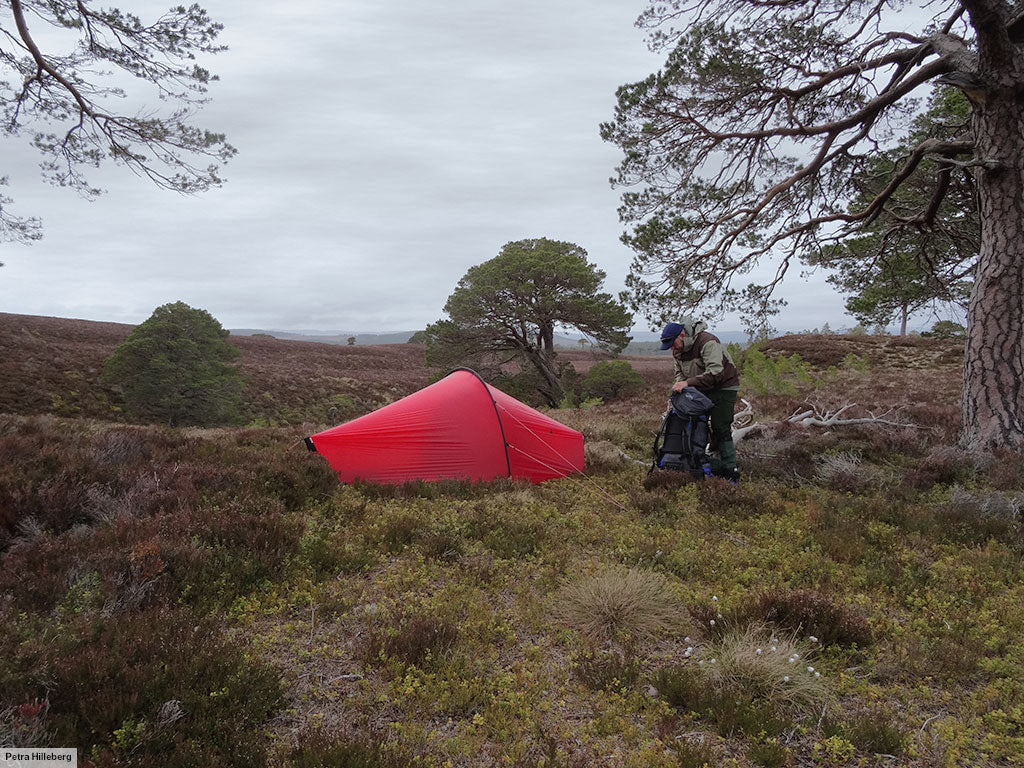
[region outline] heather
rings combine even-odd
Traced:
[[[296,383],[330,354],[352,364],[343,375],[364,384],[350,395],[366,408],[431,375],[399,345],[359,350],[366,361],[402,360],[410,369],[401,380],[319,345],[263,339],[242,347],[241,365],[266,344],[249,377],[281,395],[247,428],[177,428],[8,407],[0,423],[0,742],[36,746],[77,746],[84,764],[343,766],[1013,765],[1024,759],[1024,601],[1020,515],[1024,457],[962,455],[953,444],[956,393],[935,383],[954,380],[958,366],[930,343],[904,346],[921,365],[897,365],[900,345],[840,336],[827,359],[828,336],[774,340],[750,360],[744,392],[761,427],[740,441],[743,483],[645,481],[648,456],[664,405],[667,371],[642,369],[646,388],[623,398],[549,413],[587,435],[588,473],[535,486],[518,482],[342,486],[300,438],[329,424],[330,393],[287,396],[269,381]],[[799,409],[831,410],[851,402],[845,416],[887,412],[891,425],[803,427],[785,420]],[[64,377],[87,353],[67,341]],[[91,383],[78,402],[102,402]],[[25,375],[22,363],[3,369],[8,378]]]

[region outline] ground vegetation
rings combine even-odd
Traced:
[[[759,416],[781,419],[811,401],[892,405],[909,426],[802,427],[784,423],[740,443],[744,482],[663,482],[644,489],[645,465],[664,404],[670,365],[641,371],[648,386],[631,396],[589,408],[549,411],[596,443],[617,448],[576,476],[536,486],[515,482],[341,486],[320,456],[306,452],[299,439],[325,423],[289,424],[284,401],[275,426],[203,429],[134,424],[15,407],[7,396],[0,423],[0,743],[79,747],[80,760],[90,765],[403,766],[734,766],[1011,766],[1024,760],[1024,582],[1021,520],[1024,457],[1007,451],[984,458],[956,449],[957,395],[933,385],[960,364],[936,355],[939,340],[893,339],[885,347],[871,336],[778,338],[763,347],[758,380],[791,383],[786,392],[741,390]],[[264,369],[314,370],[325,345],[256,338]],[[375,365],[372,348],[341,346],[337,360]],[[362,385],[387,400],[389,376],[367,369]],[[86,324],[57,323],[89,344]],[[43,362],[25,355],[17,368]]]

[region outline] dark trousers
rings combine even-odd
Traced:
[[[736,452],[731,430],[738,392],[734,389],[722,390],[712,390],[704,393],[714,404],[710,414],[710,450],[719,454],[722,468],[731,469],[736,468]]]

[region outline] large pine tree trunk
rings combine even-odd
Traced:
[[[977,174],[982,241],[977,274],[968,314],[968,336],[964,371],[962,405],[964,447],[975,451],[1002,447],[1024,450],[1024,103],[1016,95],[1014,86],[1024,68],[1002,62],[1004,75],[982,104],[975,104],[974,126],[979,160],[998,162],[998,168],[980,168]]]

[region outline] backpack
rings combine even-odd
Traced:
[[[649,474],[657,469],[674,471],[687,472],[698,480],[710,474],[710,461],[706,450],[709,438],[708,416],[713,407],[712,401],[695,388],[687,387],[681,392],[674,392],[671,397],[672,407],[665,416],[654,443],[654,458]]]

